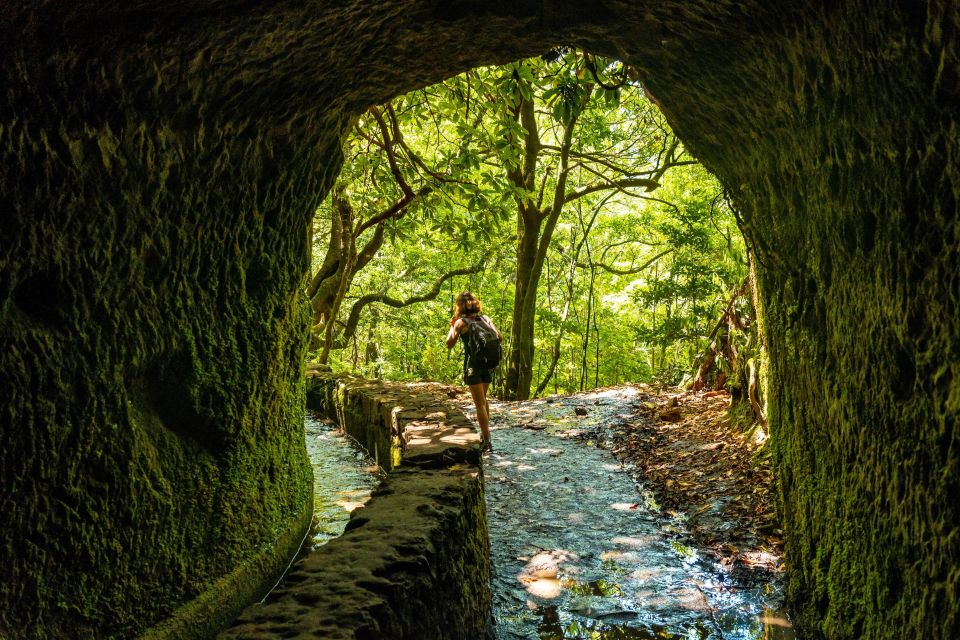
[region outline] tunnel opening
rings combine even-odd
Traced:
[[[313,262],[308,290],[315,316],[307,365],[393,381],[431,380],[460,384],[463,356],[445,354],[440,340],[448,328],[449,310],[460,291],[471,290],[510,342],[522,321],[520,286],[535,290],[536,364],[520,361],[533,385],[522,392],[534,397],[626,383],[681,384],[739,400],[737,416],[763,440],[761,387],[745,363],[761,358],[746,254],[734,214],[727,209],[722,188],[683,148],[637,81],[638,70],[578,50],[559,48],[543,56],[495,68],[479,68],[378,105],[361,114],[345,140],[344,166],[335,186],[313,219]],[[570,523],[563,533],[565,547],[541,552],[557,554],[554,579],[541,579],[510,567],[502,548],[523,547],[516,525],[508,529],[501,516],[488,524],[494,545],[494,631],[501,637],[533,633],[542,638],[576,637],[591,628],[626,637],[646,637],[652,627],[665,637],[689,633],[756,634],[775,633],[789,623],[750,599],[698,620],[655,604],[636,614],[645,586],[627,577],[615,558],[648,557],[634,573],[666,560],[644,544],[627,551],[606,549],[591,527]],[[726,556],[724,567],[740,562],[742,585],[761,583],[760,571],[771,571],[765,589],[777,594],[776,549],[738,541],[744,558],[764,557],[762,569]],[[719,548],[726,503],[740,498],[706,491],[691,511],[718,507],[709,527],[697,527],[698,536]],[[495,438],[490,479],[497,479],[513,455],[527,461],[525,453],[501,449],[513,437]],[[532,410],[522,402],[499,410],[491,432],[532,424],[527,418],[517,426],[510,414]],[[540,252],[541,280],[529,276],[537,256],[523,256],[523,234],[532,234]],[[517,390],[509,388],[506,362],[494,374],[495,395],[517,398]],[[617,588],[594,594],[580,574],[599,572]],[[602,569],[579,560],[601,552],[611,556]],[[584,522],[607,522],[596,499]],[[589,472],[578,468],[572,455],[563,483]],[[551,466],[535,454],[538,487]],[[532,503],[517,507],[531,523],[540,522]],[[665,593],[683,591],[665,577],[657,586]],[[528,601],[515,602],[518,583],[526,585]],[[739,606],[755,617],[742,619],[728,613]],[[486,511],[499,517],[505,509],[494,500]],[[616,497],[636,509],[641,497]],[[715,478],[744,471],[732,468],[711,473]],[[699,555],[693,544],[684,551],[688,560]],[[525,184],[537,185],[538,192],[523,194]],[[614,601],[627,608],[611,615]],[[657,537],[649,532],[635,535],[637,540]]]
[[[0,325],[6,346],[0,354],[4,532],[0,627],[7,636],[124,635],[162,618],[277,540],[280,531],[301,527],[310,492],[302,441],[302,372],[308,311],[292,302],[307,266],[307,221],[341,165],[340,137],[354,113],[478,64],[513,60],[564,43],[616,57],[638,68],[679,136],[730,189],[756,254],[769,354],[769,416],[792,573],[789,588],[801,627],[825,638],[883,637],[890,628],[933,639],[959,635],[956,486],[958,303],[956,192],[957,7],[927,2],[904,8],[799,2],[786,10],[756,2],[606,5],[603,12],[569,2],[483,5],[466,1],[440,11],[427,2],[244,6],[225,18],[204,1],[173,0],[161,9],[89,2],[17,5],[0,14],[5,94],[0,103],[0,175],[2,179]],[[226,436],[221,467],[191,460],[177,436],[149,439],[156,416],[143,414],[125,375],[175,353],[189,354],[195,394]],[[69,310],[32,292],[65,282],[70,279]],[[256,268],[248,291],[242,261],[260,253],[276,260]],[[85,511],[46,497],[64,494],[85,496]],[[160,273],[145,273],[156,252],[163,253]],[[74,561],[78,539],[91,562]],[[189,540],[209,541],[198,554]]]
[[[735,354],[757,338],[746,247],[722,186],[683,147],[639,82],[637,68],[580,51],[562,48],[503,67],[479,68],[371,108],[358,118],[347,137],[344,171],[313,219],[313,262],[307,293],[314,311],[308,362],[373,378],[455,380],[459,358],[450,358],[424,328],[445,326],[447,309],[461,290],[473,289],[505,336],[505,364],[493,385],[500,397],[518,398],[633,381],[694,385],[698,391],[718,375],[743,397],[746,389]]]

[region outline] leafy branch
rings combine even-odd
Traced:
[[[473,266],[452,270],[442,274],[428,291],[401,300],[390,296],[385,292],[364,295],[357,299],[352,306],[342,334],[336,348],[343,348],[346,344],[355,334],[363,311],[367,306],[377,303],[386,305],[393,308],[401,308],[422,302],[433,300],[439,295],[443,285],[449,279],[459,275],[467,275],[477,273],[483,269],[484,260]]]

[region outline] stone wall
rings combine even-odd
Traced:
[[[425,467],[446,466],[460,462],[479,463],[479,437],[472,424],[461,412],[444,401],[445,387],[430,382],[395,384],[377,380],[367,380],[350,376],[339,376],[308,369],[307,374],[307,400],[308,406],[332,418],[352,437],[369,451],[380,466],[389,471],[400,465]]]
[[[649,85],[685,143],[722,177],[740,211],[742,225],[755,252],[770,361],[768,402],[775,470],[785,534],[789,592],[803,638],[960,638],[960,367],[960,134],[960,4],[933,2],[876,3],[840,2],[748,20],[741,36],[685,42]],[[693,83],[681,59],[715,49]]]
[[[214,582],[196,597],[177,608],[170,616],[138,636],[138,640],[187,640],[213,637],[221,630],[229,625],[250,603],[259,601],[279,581],[290,564],[300,552],[312,521],[312,500],[299,519],[276,540]]]
[[[390,472],[365,506],[353,512],[344,534],[298,561],[266,604],[251,606],[220,638],[224,640],[262,640],[279,637],[342,639],[372,638],[451,640],[482,637],[491,615],[489,548],[479,456],[480,438],[462,412],[443,400],[444,391],[436,384],[392,384],[324,374],[308,374],[308,396],[316,408],[339,420],[342,427],[356,439],[382,449],[380,458]]]

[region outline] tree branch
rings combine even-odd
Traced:
[[[637,194],[634,196],[649,201],[657,202],[666,205],[671,208],[678,213],[680,211],[679,207],[675,204],[665,200],[649,196],[645,196]]]
[[[556,184],[554,188],[553,200],[547,213],[546,222],[539,243],[536,256],[535,264],[542,265],[549,247],[554,229],[564,206],[568,202],[565,192],[566,185],[570,171],[569,162],[570,152],[572,148],[574,131],[579,119],[579,115],[587,106],[594,86],[588,84],[582,97],[579,112],[575,113],[564,127],[561,143]]]
[[[612,267],[601,262],[595,262],[592,264],[610,273],[617,275],[629,275],[641,272],[650,266],[662,257],[676,250],[672,247],[659,253],[638,267],[622,270]],[[590,265],[578,262],[577,266],[581,268],[589,268]]]
[[[387,103],[386,108],[393,133],[393,139],[398,146],[404,151],[414,165],[421,168],[425,173],[435,180],[442,183],[451,182],[456,182],[447,177],[429,168],[421,158],[406,142],[402,134],[392,103]]]
[[[354,233],[355,238],[360,236],[365,230],[389,219],[400,216],[411,203],[428,195],[433,192],[433,186],[425,185],[416,192],[411,192],[405,195],[398,201],[384,211],[360,224]]]
[[[411,188],[405,180],[399,168],[396,158],[394,147],[394,142],[391,136],[391,132],[382,115],[377,107],[370,107],[369,112],[373,116],[378,124],[384,144],[384,150],[386,151],[389,165],[395,180],[403,192],[407,197],[412,197],[413,193]]]
[[[353,304],[342,334],[336,347],[340,348],[341,343],[352,338],[356,331],[363,309],[370,304],[379,303],[395,308],[400,308],[414,304],[435,299],[439,294],[444,282],[455,276],[476,273],[482,270],[484,262],[483,260],[476,265],[447,272],[435,281],[431,289],[424,293],[401,300],[391,297],[385,293],[368,294],[360,297]]]
[[[373,258],[384,242],[385,236],[385,222],[381,222],[377,226],[373,235],[358,253],[354,268],[354,273],[358,272],[364,268]]]
[[[625,178],[618,180],[610,180],[604,183],[595,183],[567,193],[564,196],[564,204],[594,192],[610,189],[614,189],[621,190],[632,187],[644,187],[647,192],[653,191],[660,186],[659,182],[655,180],[647,178]]]
[[[327,250],[324,257],[324,261],[318,271],[311,279],[306,291],[308,299],[312,299],[316,294],[324,280],[334,275],[339,269],[341,257],[341,236],[343,231],[340,218],[336,211],[331,210],[331,226]]]
[[[570,151],[570,156],[572,157],[591,161],[624,175],[636,176],[645,175],[652,175],[656,170],[642,171],[634,171],[628,168],[622,167],[602,156],[594,153],[573,151]],[[543,145],[544,150],[560,153],[560,148],[554,145]]]
[[[595,58],[590,55],[585,55],[585,65],[596,83],[605,90],[616,90],[627,85],[628,79],[625,64],[621,63],[620,78],[616,84],[608,85],[601,80],[597,71]]]

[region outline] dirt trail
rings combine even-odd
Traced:
[[[741,580],[751,579],[751,572],[759,571],[761,581],[766,579],[762,572],[782,572],[782,532],[777,525],[771,492],[773,488],[769,459],[763,452],[764,433],[760,429],[747,436],[733,427],[727,415],[729,395],[725,393],[691,394],[669,389],[656,393],[648,387],[651,396],[637,407],[630,420],[611,424],[591,434],[628,466],[632,466],[667,514],[679,517],[692,537],[732,571],[742,574]]]

